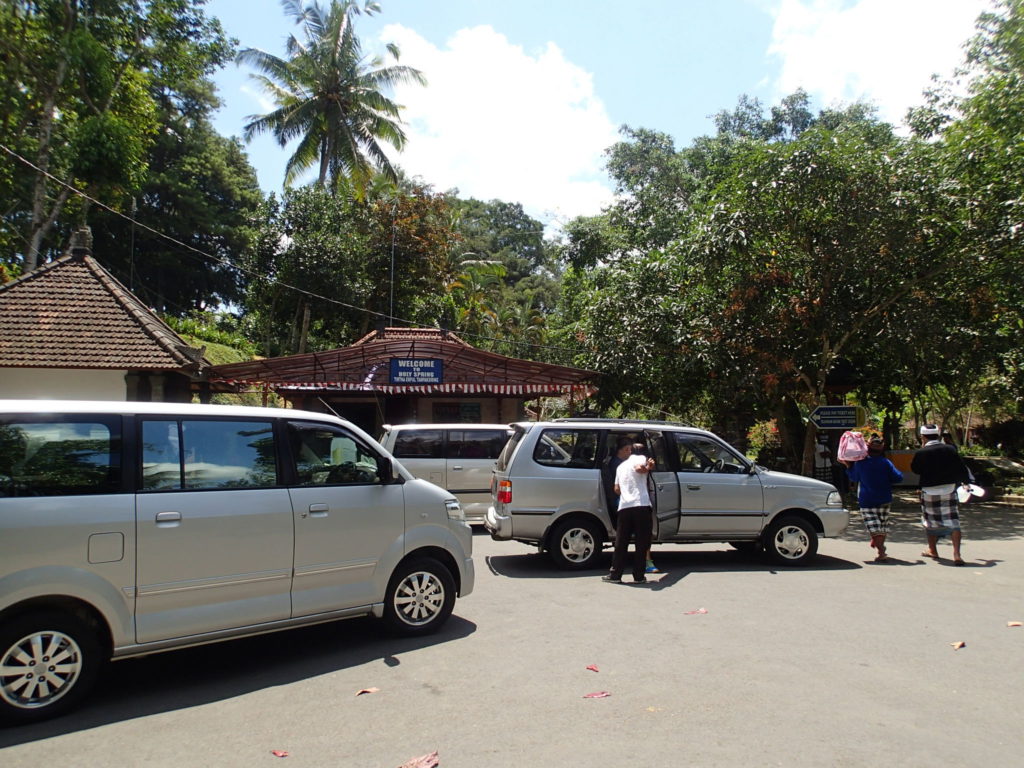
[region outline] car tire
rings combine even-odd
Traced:
[[[761,541],[730,541],[729,544],[733,549],[745,554],[755,554],[761,552],[763,549],[763,545]]]
[[[567,570],[581,570],[595,567],[602,551],[603,533],[597,521],[576,518],[561,521],[553,528],[549,540],[548,551],[555,564],[560,568]]]
[[[777,563],[789,566],[802,566],[808,564],[817,555],[818,537],[813,525],[801,517],[789,515],[774,519],[766,530],[763,541],[765,549],[770,559]]]
[[[74,615],[55,611],[41,611],[20,616],[4,623],[0,630],[0,720],[15,724],[26,724],[61,715],[77,706],[93,686],[105,661],[96,632],[88,623]]]
[[[383,618],[393,632],[406,636],[416,636],[429,634],[439,629],[452,613],[456,596],[455,581],[447,567],[433,558],[418,558],[401,564],[393,574],[389,582],[385,599]]]

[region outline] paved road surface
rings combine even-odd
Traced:
[[[900,509],[889,565],[876,565],[856,519],[844,538],[823,541],[816,566],[790,571],[715,545],[656,550],[656,560],[668,571],[649,587],[604,584],[598,572],[563,574],[524,545],[475,537],[478,586],[439,636],[417,641],[389,639],[372,620],[358,620],[117,663],[87,707],[63,719],[28,728],[0,730],[0,766],[274,766],[281,762],[270,750],[287,750],[286,766],[347,766],[391,768],[437,749],[444,768],[491,768],[535,766],[928,766],[1019,766],[1024,754],[1024,628],[1007,628],[1007,621],[1024,620],[1024,509],[985,505],[965,511],[965,568],[921,559],[922,538],[912,509]],[[582,698],[599,690],[612,694],[605,699]],[[369,686],[380,692],[355,696]]]

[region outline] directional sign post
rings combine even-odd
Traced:
[[[810,414],[809,419],[820,429],[840,429],[847,430],[862,426],[867,422],[866,411],[862,406],[819,406]]]

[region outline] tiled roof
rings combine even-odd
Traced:
[[[386,327],[374,331],[354,342],[353,346],[361,345],[379,341],[434,341],[438,342],[445,341],[469,347],[470,345],[450,331],[444,331],[439,329],[431,328]]]
[[[180,337],[89,255],[74,255],[56,260],[0,287],[0,367],[46,367],[63,368],[197,371],[209,365],[199,350],[189,347]]]
[[[218,365],[211,368],[209,374],[212,381],[259,383],[296,388],[344,390],[373,388],[387,383],[391,359],[427,358],[442,361],[444,384],[497,388],[513,385],[549,390],[553,393],[584,386],[600,377],[596,372],[540,362],[518,359],[474,348],[452,333],[430,328],[387,328],[368,334],[349,347],[326,351]]]

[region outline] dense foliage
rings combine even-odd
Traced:
[[[284,195],[263,197],[241,142],[218,135],[209,119],[219,104],[208,76],[233,58],[235,46],[197,0],[20,0],[0,5],[0,146],[0,281],[60,255],[74,227],[91,225],[97,257],[121,280],[190,337],[270,356],[349,344],[379,323],[449,326],[477,346],[515,356],[576,365],[604,373],[594,407],[608,413],[688,417],[741,441],[748,434],[807,469],[815,434],[805,427],[808,410],[839,398],[868,405],[893,443],[908,416],[956,425],[975,413],[991,421],[1020,416],[1024,394],[1024,282],[1021,278],[1024,201],[1024,0],[1004,0],[980,19],[961,74],[965,89],[941,84],[908,114],[909,136],[878,119],[869,105],[855,104],[816,111],[802,90],[768,106],[746,97],[714,116],[715,132],[682,146],[657,129],[626,126],[605,159],[618,197],[601,215],[573,220],[554,238],[515,201],[466,199],[406,178],[381,149],[402,146],[401,110],[388,93],[397,81],[427,83],[423,74],[397,64],[397,49],[389,45],[386,58],[364,55],[355,27],[360,14],[379,12],[376,2],[285,0],[285,13],[297,26],[282,57],[245,47],[237,60],[255,67],[278,107],[249,121],[247,135],[269,131],[290,154]],[[1007,446],[1021,430],[989,430]],[[304,172],[315,170],[315,184],[293,187]]]

